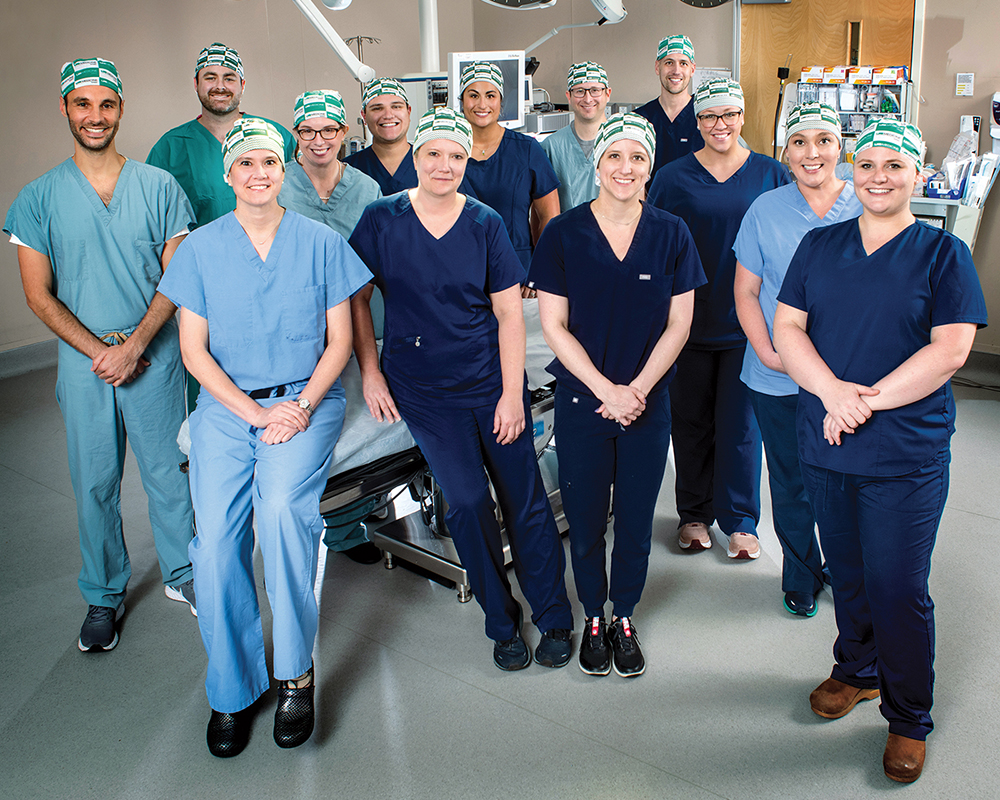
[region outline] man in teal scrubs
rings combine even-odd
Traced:
[[[201,51],[197,60],[194,85],[204,111],[197,118],[171,130],[162,136],[149,153],[146,163],[162,168],[174,176],[183,188],[194,209],[197,227],[212,221],[235,209],[236,199],[232,188],[225,183],[223,172],[222,141],[242,115],[240,103],[245,85],[243,64],[236,50],[219,43],[213,43]],[[285,161],[292,161],[296,144],[291,134],[279,124],[273,123],[285,141]]]
[[[78,584],[89,607],[77,644],[82,651],[110,650],[118,643],[118,626],[131,569],[122,529],[120,488],[127,442],[135,455],[149,504],[149,517],[167,598],[188,603],[196,614],[188,547],[193,535],[193,517],[187,477],[178,467],[185,459],[175,441],[184,416],[184,383],[174,306],[155,290],[165,268],[193,221],[190,205],[177,182],[166,172],[120,156],[113,144],[123,109],[121,82],[113,62],[92,58],[68,62],[62,68],[62,110],[75,140],[74,155],[23,188],[10,208],[3,229],[18,247],[19,266],[28,306],[59,338],[57,397],[65,422],[70,473],[77,506],[82,564]]]
[[[568,71],[566,97],[575,117],[569,125],[544,139],[541,144],[560,181],[558,191],[561,211],[565,211],[583,203],[596,199],[598,192],[593,153],[598,130],[605,119],[605,109],[611,94],[607,71],[593,60],[572,65]]]

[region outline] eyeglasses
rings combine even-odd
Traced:
[[[604,94],[608,88],[601,86],[584,88],[578,87],[570,90],[570,95],[576,99],[582,99],[588,94],[594,98],[598,98]]]
[[[740,111],[730,111],[720,115],[712,114],[706,114],[698,115],[698,120],[704,125],[710,128],[714,128],[720,119],[728,126],[732,125],[740,116],[744,112]]]
[[[297,135],[304,141],[311,141],[316,138],[317,133],[325,140],[334,140],[343,129],[342,127],[334,127],[332,126],[317,130],[306,128],[300,128],[296,130]]]

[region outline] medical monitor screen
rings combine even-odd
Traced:
[[[524,50],[520,51],[488,51],[453,53],[448,53],[448,78],[450,105],[461,113],[461,100],[459,96],[460,76],[462,69],[469,64],[476,61],[486,61],[499,66],[503,77],[504,87],[499,123],[506,128],[519,128],[524,126],[524,109],[526,100],[524,74]]]

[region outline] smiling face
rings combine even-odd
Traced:
[[[830,180],[835,180],[835,170],[840,154],[840,144],[836,136],[829,131],[818,129],[812,129],[795,132],[786,142],[786,152],[793,175],[799,184],[817,189]]]
[[[495,85],[487,81],[476,81],[469,85],[462,94],[462,112],[473,128],[485,129],[498,124],[502,101],[502,95]]]
[[[426,142],[414,151],[413,157],[418,178],[419,189],[439,198],[456,192],[464,177],[468,156],[466,151],[459,143],[446,139],[434,139]]]
[[[725,153],[738,144],[738,140],[743,124],[743,114],[739,106],[718,106],[705,109],[698,114],[699,129],[707,147],[718,153]],[[725,115],[733,115],[731,119],[727,119]]]
[[[396,95],[386,94],[371,99],[361,113],[366,125],[371,133],[375,143],[384,144],[392,144],[405,138],[409,127],[411,110],[406,101]]]
[[[345,137],[348,131],[348,126],[341,124],[334,120],[324,117],[312,117],[301,122],[295,129],[302,158],[302,164],[305,168],[314,167],[324,167],[336,160]],[[304,138],[303,134],[314,137],[310,139]],[[331,140],[323,137],[333,135]]]
[[[655,71],[659,79],[662,88],[671,94],[678,94],[689,92],[689,88],[695,69],[695,63],[682,54],[676,53],[670,53],[655,63]]]
[[[575,119],[588,122],[598,119],[603,119],[606,107],[610,97],[611,90],[600,83],[592,81],[588,81],[575,86],[566,93],[570,110],[574,113]],[[576,96],[582,93],[581,97]],[[597,92],[596,97],[593,92]]]
[[[916,165],[913,160],[892,149],[883,147],[870,147],[855,155],[853,178],[856,193],[866,213],[881,217],[889,217],[908,210],[912,193],[917,179]]]
[[[630,200],[643,191],[645,184],[649,179],[652,167],[648,153],[643,145],[633,139],[622,139],[609,145],[602,155],[598,164],[597,171],[601,195],[607,194],[618,200],[625,201]]]
[[[89,151],[98,152],[106,150],[114,140],[123,110],[123,104],[116,91],[104,86],[88,86],[74,89],[63,100],[61,107],[62,114],[67,117],[71,133],[80,146]]]
[[[236,195],[238,206],[262,207],[276,202],[284,178],[284,164],[277,154],[270,150],[251,150],[238,157],[230,169],[228,180]]]
[[[210,65],[203,68],[195,77],[195,87],[200,101],[205,111],[218,116],[223,116],[237,110],[240,104],[245,83],[234,70],[218,65]]]

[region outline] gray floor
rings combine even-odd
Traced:
[[[1000,436],[1000,394],[959,388],[959,429],[953,443],[952,488],[938,541],[931,581],[937,608],[938,651],[935,720],[924,777],[908,788],[885,779],[880,760],[887,730],[875,703],[864,703],[840,721],[822,721],[808,709],[808,692],[829,673],[835,628],[829,595],[813,620],[793,618],[780,608],[780,551],[768,522],[762,525],[763,556],[756,562],[729,563],[720,547],[696,556],[681,554],[673,542],[674,516],[669,488],[662,494],[646,592],[635,619],[649,664],[641,679],[590,678],[576,667],[505,674],[494,668],[479,606],[458,604],[454,591],[401,568],[390,572],[330,554],[324,579],[318,651],[318,727],[310,743],[292,752],[278,749],[270,736],[274,697],[266,696],[247,750],[235,760],[217,760],[205,748],[204,654],[193,616],[163,594],[135,463],[127,465],[123,506],[134,573],[118,648],[107,654],[81,654],[75,642],[85,609],[75,585],[79,565],[73,497],[67,471],[62,423],[53,395],[54,369],[0,380],[0,594],[5,612],[0,650],[0,796],[14,798],[460,798],[869,798],[897,794],[912,798],[997,798],[1000,794],[991,747],[997,736],[998,590],[994,545],[1000,540],[1000,495],[996,473]],[[996,385],[1000,376],[986,371],[975,378]]]

